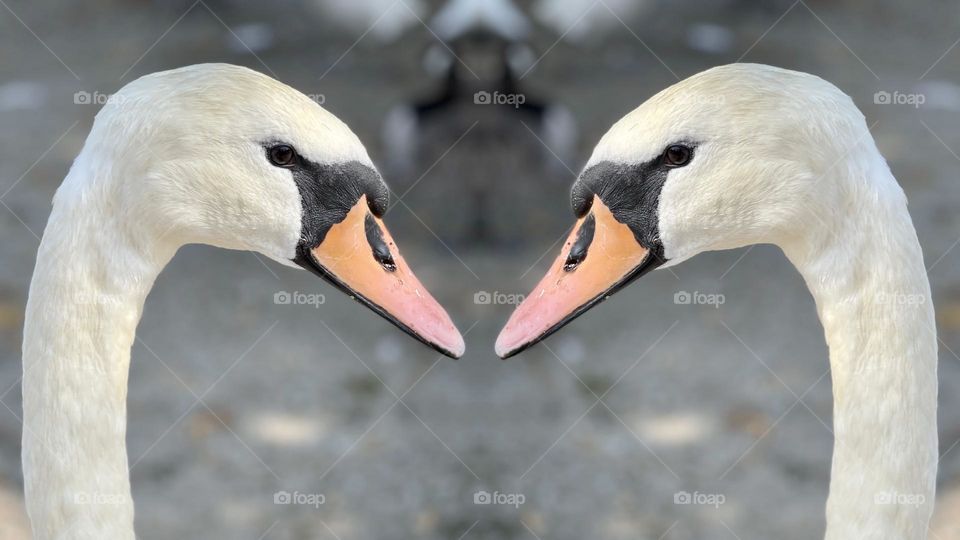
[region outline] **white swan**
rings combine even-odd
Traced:
[[[572,191],[572,203],[579,220],[561,254],[542,281],[513,314],[497,340],[496,353],[507,358],[542,339],[649,270],[678,263],[704,251],[733,248],[756,243],[773,243],[780,247],[802,275],[814,297],[829,347],[834,397],[834,450],[830,491],[826,507],[826,539],[925,539],[934,501],[937,460],[937,347],[929,286],[917,237],[907,210],[906,199],[875,144],[861,113],[844,93],[816,76],[760,65],[736,64],[707,70],[660,92],[615,124],[601,140]]]
[[[259,73],[229,65],[200,65],[146,76],[125,86],[99,113],[83,148],[58,191],[39,251],[27,305],[24,335],[24,412],[23,461],[27,507],[36,539],[126,540],[135,538],[125,444],[127,379],[131,347],[145,297],[159,272],[182,244],[196,243],[256,251],[284,264],[303,266],[333,283],[422,341],[455,358],[463,352],[463,340],[445,312],[413,276],[379,218],[386,208],[387,189],[358,139],[347,126],[300,93]]]

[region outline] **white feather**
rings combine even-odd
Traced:
[[[661,154],[667,145],[684,142],[695,146],[692,162],[669,172],[659,200],[659,230],[666,257],[674,265],[701,252],[767,242],[779,245],[804,278],[816,302],[829,347],[834,393],[834,452],[828,505],[826,539],[924,539],[933,507],[937,464],[937,346],[933,307],[921,251],[903,193],[877,149],[864,118],[848,96],[816,76],[761,65],[735,64],[705,71],[664,90],[618,121],[599,142],[588,165],[603,161],[640,164]]]
[[[317,162],[370,161],[362,145],[348,127],[301,93],[252,70],[226,65],[200,65],[146,76],[122,88],[97,116],[88,139],[59,190],[39,250],[26,311],[23,352],[23,385],[24,405],[23,464],[27,507],[36,539],[117,540],[135,539],[125,443],[127,378],[131,347],[144,300],[158,274],[181,245],[200,242],[231,248],[254,250],[288,264],[300,236],[302,210],[299,193],[288,171],[269,165],[263,144],[274,140],[293,144],[301,154]]]

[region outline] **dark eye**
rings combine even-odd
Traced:
[[[288,145],[281,144],[269,148],[267,153],[272,164],[279,167],[287,167],[293,164],[295,160],[296,153],[292,147]]]
[[[664,163],[670,167],[680,167],[688,164],[692,156],[692,152],[689,147],[682,145],[670,145],[664,153]]]

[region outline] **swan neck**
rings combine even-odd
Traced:
[[[834,398],[833,425],[835,443],[827,511],[827,538],[925,539],[934,501],[937,460],[937,346],[933,307],[921,250],[903,195],[885,164],[876,168],[875,177],[850,189],[852,205],[835,213],[841,217],[819,216],[830,224],[816,231],[801,250],[796,245],[784,249],[804,278],[815,299],[829,349]]]
[[[157,275],[173,252],[149,250],[147,242],[131,233],[137,228],[121,221],[111,210],[110,200],[90,193],[70,194],[72,180],[69,175],[57,197],[40,246],[26,310],[23,351],[23,385],[24,407],[23,459],[26,501],[36,539],[89,538],[133,539],[133,506],[130,491],[125,441],[127,380],[131,348],[145,298]]]

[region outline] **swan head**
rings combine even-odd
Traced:
[[[281,263],[302,267],[325,279],[416,338],[448,356],[460,357],[465,343],[449,317],[412,273],[382,221],[388,205],[388,189],[357,136],[342,122],[305,95],[273,79],[246,68],[213,64],[193,66],[146,76],[122,88],[100,112],[76,167],[86,165],[105,173],[89,175],[95,178],[115,178],[115,184],[99,188],[116,195],[110,211],[126,217],[122,223],[136,223],[136,235],[174,247],[194,242],[257,252]],[[65,198],[71,190],[97,187],[65,185],[56,197]]]
[[[829,83],[811,75],[761,65],[736,64],[710,69],[665,89],[617,122],[601,139],[573,187],[570,198],[577,221],[561,253],[537,287],[515,311],[497,339],[496,353],[505,359],[533,345],[650,270],[679,263],[703,251],[733,248],[758,243],[791,244],[839,207],[848,187],[822,179],[832,167],[843,168],[867,154],[851,152],[852,146],[874,144],[862,116],[848,96]]]

